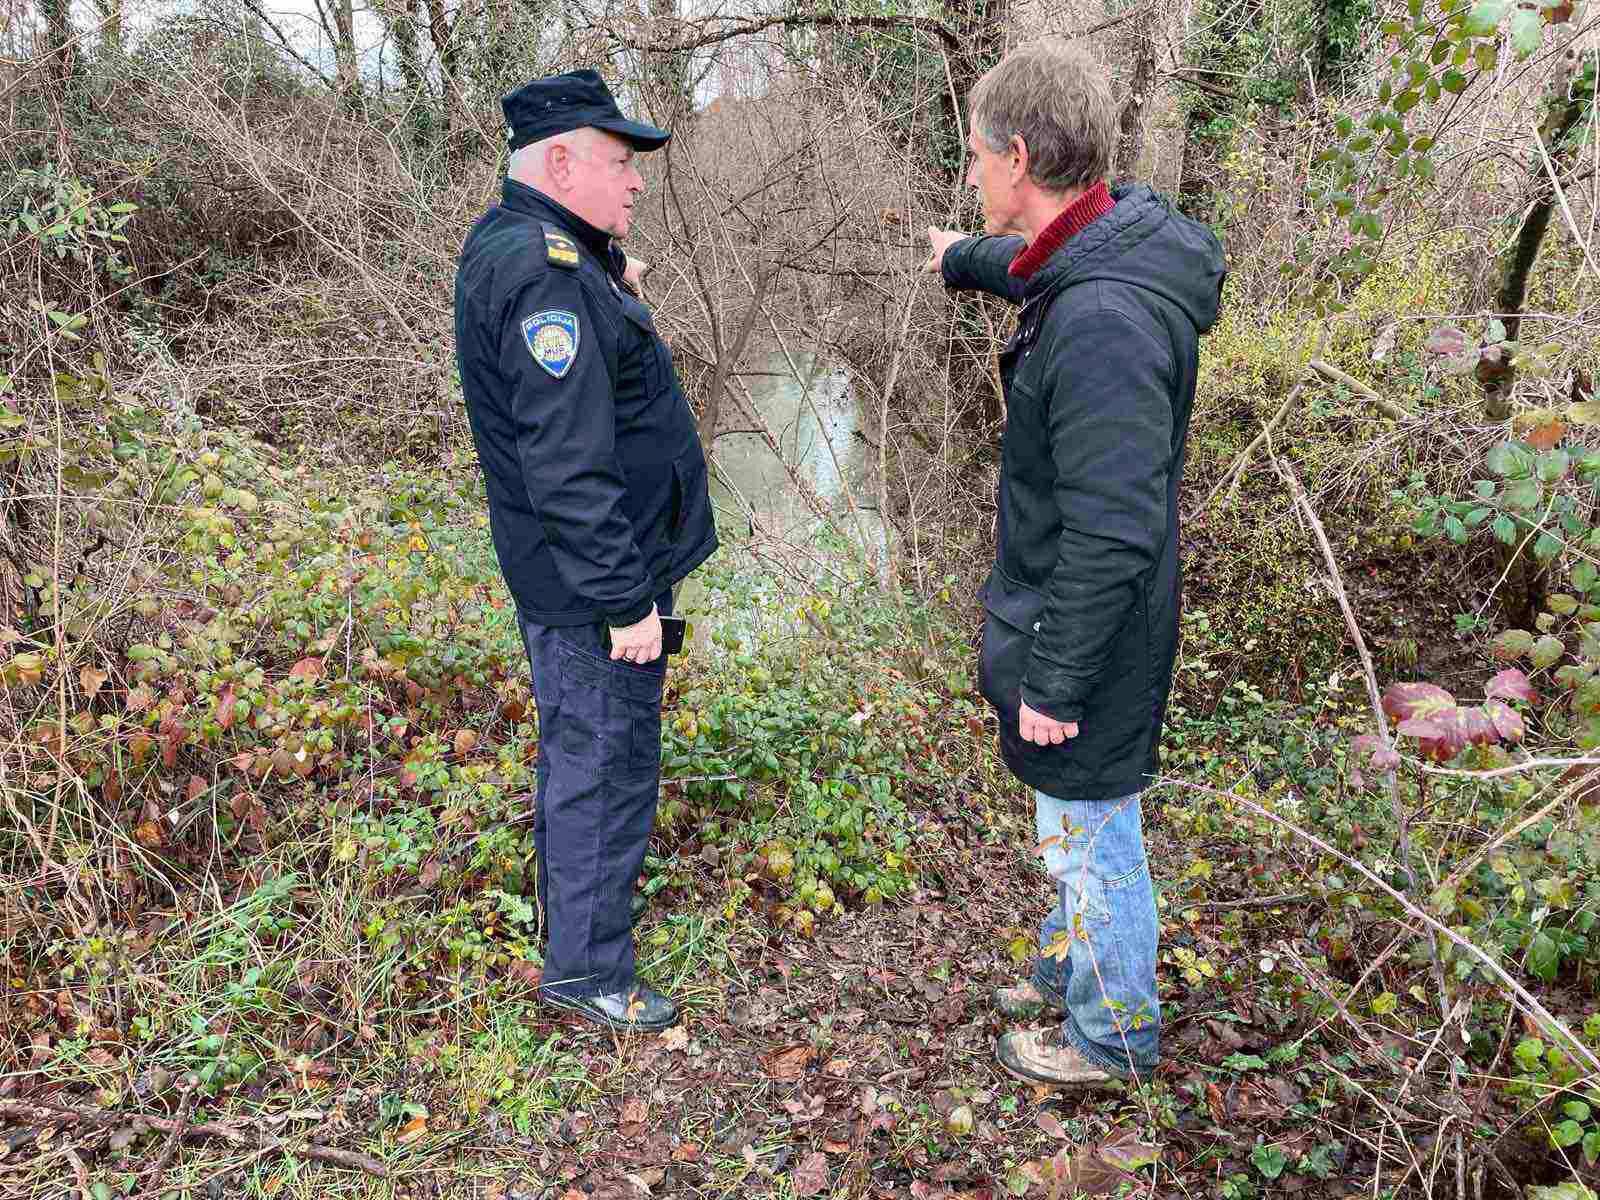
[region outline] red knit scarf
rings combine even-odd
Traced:
[[[1010,264],[1009,274],[1026,280],[1039,270],[1068,240],[1088,227],[1091,223],[1112,210],[1115,204],[1103,180],[1087,191],[1064,210],[1042,231],[1033,242],[1025,247]]]

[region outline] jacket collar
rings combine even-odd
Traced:
[[[533,217],[554,222],[576,237],[604,266],[612,262],[612,237],[582,219],[565,207],[541,192],[508,177],[503,184],[502,207]]]
[[[1049,261],[1051,256],[1071,239],[1086,229],[1097,219],[1111,212],[1115,204],[1104,181],[1099,181],[1069,205],[1016,256],[1009,268],[1009,275],[1026,281]]]
[[[1057,290],[1084,277],[1096,276],[1114,260],[1121,258],[1150,237],[1171,217],[1170,210],[1151,189],[1143,185],[1111,189],[1114,207],[1057,248],[1026,280],[1024,293],[1025,299]]]

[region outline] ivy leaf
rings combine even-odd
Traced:
[[[1547,483],[1557,482],[1566,476],[1571,464],[1571,456],[1565,450],[1550,450],[1540,455],[1537,461],[1537,472],[1539,479]]]
[[[1510,42],[1519,59],[1525,59],[1537,50],[1542,42],[1544,20],[1537,10],[1518,7],[1512,14],[1510,25]]]
[[[1507,629],[1496,635],[1490,645],[1491,654],[1503,661],[1514,661],[1526,654],[1532,649],[1535,640],[1532,633],[1520,629]]]
[[[1486,699],[1515,700],[1533,704],[1538,702],[1537,694],[1527,676],[1521,671],[1515,668],[1508,668],[1499,672],[1490,679],[1485,689]],[[1540,639],[1540,641],[1553,640],[1560,646],[1559,639]],[[1534,643],[1532,647],[1536,653],[1539,643]],[[1506,631],[1510,633],[1519,633],[1523,631]]]
[[[1482,707],[1483,713],[1491,723],[1499,739],[1507,742],[1520,743],[1526,735],[1526,727],[1521,715],[1499,700],[1489,700]]]
[[[1507,506],[1520,511],[1528,511],[1538,507],[1542,499],[1542,487],[1536,479],[1517,479],[1510,483],[1505,490],[1503,499]]]
[[[1538,978],[1547,983],[1552,982],[1556,975],[1559,963],[1559,951],[1553,939],[1547,933],[1539,932],[1530,943],[1527,958],[1528,969]],[[1575,1122],[1563,1122],[1579,1130],[1569,1141],[1556,1143],[1563,1146],[1574,1144],[1581,1138],[1581,1128],[1577,1127]]]
[[[1541,669],[1547,668],[1560,660],[1566,650],[1560,638],[1548,634],[1538,638],[1531,651],[1531,660],[1535,668]]]
[[[1550,1132],[1550,1139],[1553,1145],[1558,1148],[1565,1148],[1578,1143],[1583,1137],[1583,1130],[1581,1125],[1576,1121],[1568,1119],[1563,1121],[1552,1128]]]
[[[1266,1070],[1268,1066],[1267,1062],[1258,1055],[1235,1052],[1228,1055],[1222,1062],[1223,1067],[1236,1071],[1246,1071],[1254,1069]]]
[[[1511,518],[1502,514],[1493,521],[1492,531],[1497,540],[1506,545],[1510,545],[1515,541],[1516,533],[1515,524]]]
[[[1287,1154],[1276,1146],[1263,1144],[1255,1147],[1251,1155],[1251,1161],[1262,1176],[1269,1180],[1275,1180],[1282,1174],[1289,1161]]]
[[[1398,683],[1390,686],[1383,695],[1381,703],[1384,712],[1393,722],[1415,718],[1428,719],[1455,707],[1455,699],[1450,693],[1436,685],[1424,683]],[[1526,635],[1531,646],[1531,635]]]
[[[1425,341],[1425,349],[1429,352],[1442,357],[1452,356],[1462,354],[1472,347],[1467,334],[1458,327],[1446,326],[1434,330]]]
[[[1392,1014],[1397,1010],[1398,1000],[1394,993],[1385,991],[1374,997],[1371,1003],[1371,1009],[1374,1015],[1382,1016]]]
[[[1509,0],[1479,0],[1466,19],[1464,27],[1466,33],[1476,37],[1490,37],[1495,34],[1509,4]]]

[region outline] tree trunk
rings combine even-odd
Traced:
[[[1529,278],[1558,201],[1553,177],[1570,161],[1579,141],[1568,136],[1587,116],[1595,100],[1600,61],[1589,55],[1575,87],[1573,71],[1579,60],[1570,54],[1551,85],[1538,135],[1544,149],[1532,166],[1533,203],[1514,243],[1501,253],[1496,308],[1508,341],[1518,339]],[[1521,539],[1509,547],[1501,543],[1497,560],[1504,577],[1499,596],[1501,615],[1510,627],[1532,630],[1544,603],[1548,572],[1531,552],[1531,544]],[[1501,354],[1496,362],[1480,361],[1477,377],[1484,388],[1484,417],[1490,424],[1508,421],[1512,415],[1515,369],[1510,354]]]
[[[1126,182],[1137,176],[1145,140],[1145,107],[1153,92],[1157,66],[1155,30],[1162,17],[1158,6],[1147,19],[1135,22],[1134,31],[1128,39],[1131,68],[1128,95],[1124,100],[1119,123],[1119,136],[1114,167],[1115,177]]]
[[[59,92],[64,93],[70,86],[74,74],[75,60],[74,32],[70,12],[70,0],[39,0],[40,10],[45,19],[47,48],[50,55],[49,73]]]
[[[1533,204],[1515,242],[1503,252],[1497,265],[1499,281],[1495,310],[1506,327],[1506,340],[1517,340],[1531,271],[1554,213],[1557,197],[1551,169],[1547,169],[1541,153],[1532,165]],[[1570,133],[1585,116],[1596,95],[1596,67],[1591,56],[1577,86],[1573,86],[1577,57],[1570,55],[1551,85],[1538,135],[1556,174],[1571,160],[1578,142],[1567,140]],[[1478,377],[1485,390],[1485,418],[1493,424],[1510,419],[1512,409],[1511,395],[1516,373],[1508,355],[1496,364],[1480,364]]]

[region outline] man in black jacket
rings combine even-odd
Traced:
[[[1012,773],[1035,791],[1036,826],[1058,902],[1041,927],[1040,953],[1031,979],[996,993],[1001,1011],[1021,1017],[1049,1008],[1064,1018],[1056,1029],[1009,1032],[996,1046],[1001,1065],[1030,1082],[1088,1089],[1148,1075],[1157,1063],[1160,1011],[1154,979],[1159,925],[1142,838],[1140,794],[1156,770],[1156,749],[1175,659],[1179,625],[1178,495],[1196,379],[1198,339],[1215,321],[1224,271],[1215,237],[1145,187],[1106,189],[1117,112],[1099,66],[1063,42],[1047,40],[1018,47],[980,81],[971,98],[969,184],[980,189],[988,237],[930,229],[935,269],[952,289],[984,290],[1021,306],[1017,330],[999,360],[1007,410],[998,501],[998,557],[986,585],[980,687],[999,715],[1001,752]]]
[[[535,823],[539,894],[548,936],[542,990],[544,1000],[616,1029],[660,1029],[677,1020],[674,1004],[636,982],[631,899],[655,816],[659,777],[664,656],[661,617],[670,613],[673,586],[717,548],[702,449],[668,351],[633,288],[626,258],[613,239],[626,236],[643,183],[633,156],[665,145],[669,132],[625,119],[597,73],[580,71],[532,82],[503,99],[512,153],[501,201],[478,221],[463,246],[456,281],[456,341],[460,379],[487,488],[493,543],[516,606],[532,673],[540,736]]]

